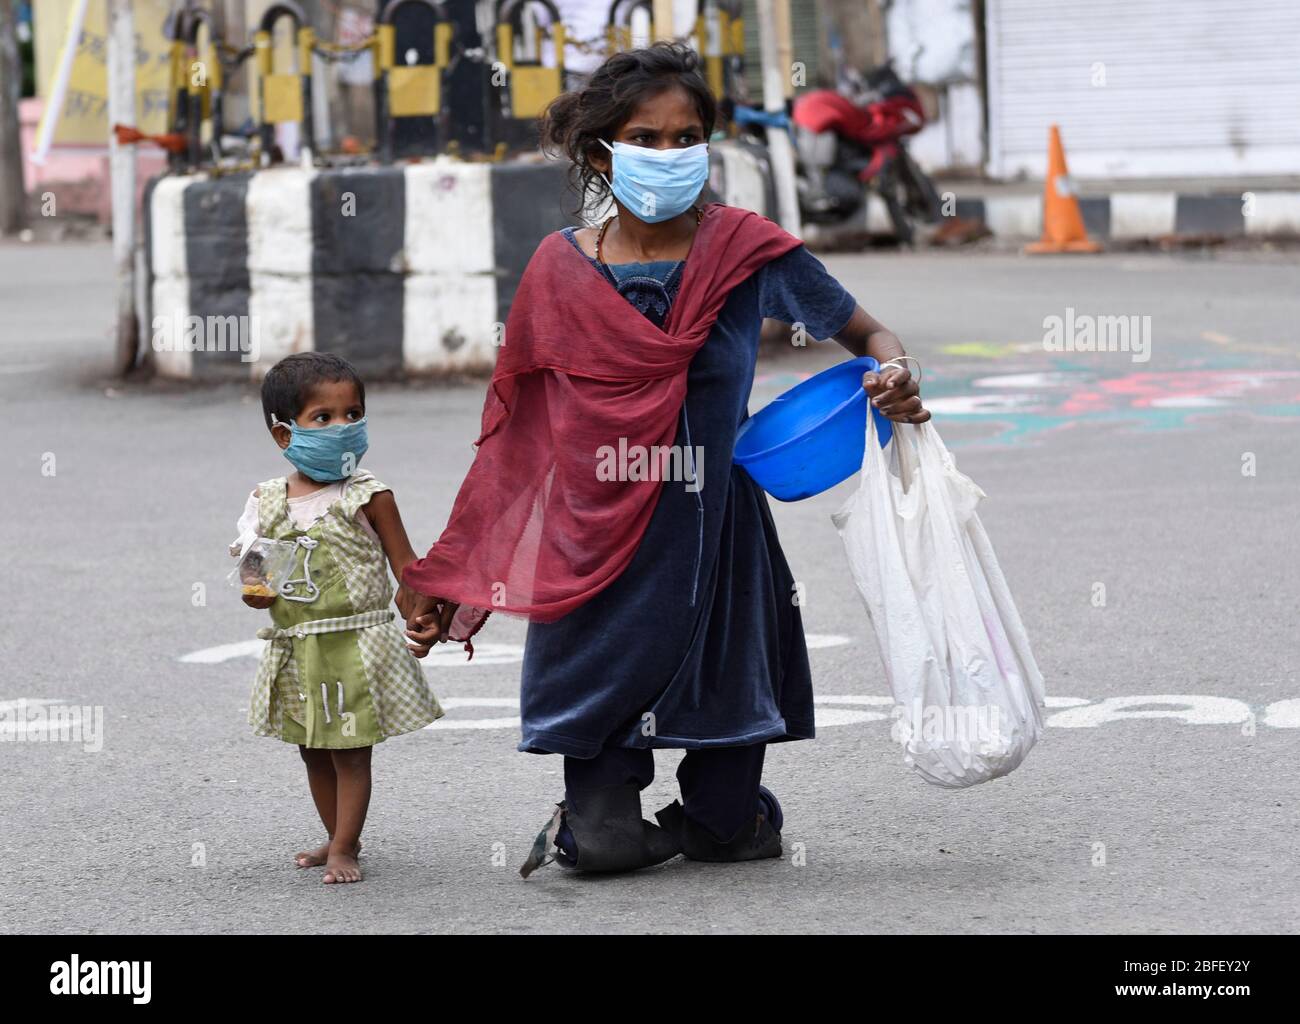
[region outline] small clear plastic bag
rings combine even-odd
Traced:
[[[227,577],[230,584],[239,587],[243,596],[279,597],[280,586],[286,581],[293,569],[297,544],[293,541],[257,537],[247,548],[235,569]]]

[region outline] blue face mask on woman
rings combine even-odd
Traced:
[[[612,181],[606,180],[618,201],[631,213],[646,223],[656,223],[668,220],[686,211],[699,195],[708,178],[709,167],[707,142],[683,148],[659,150],[617,142],[612,145],[600,140],[613,154]]]
[[[290,427],[291,443],[283,451],[284,456],[306,477],[319,482],[331,482],[343,479],[353,474],[361,458],[368,449],[367,421],[365,417],[352,423],[312,428],[301,427],[295,423],[279,424]]]

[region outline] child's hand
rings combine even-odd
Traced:
[[[273,606],[276,599],[274,596],[244,595],[242,597],[243,602],[250,607],[257,609],[267,609]]]
[[[449,630],[459,605],[444,598],[422,594],[415,594],[415,600],[412,612],[407,619],[407,637],[420,646],[430,647],[435,643],[446,642]]]
[[[432,643],[422,643],[414,639],[411,632],[408,628],[407,635],[407,647],[411,654],[418,659],[426,658],[432,647]],[[422,627],[428,626],[430,622],[437,621],[437,614],[431,614],[419,616],[411,621]]]

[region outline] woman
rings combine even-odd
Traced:
[[[522,751],[564,755],[566,793],[522,870],[525,875],[550,856],[581,871],[620,871],[656,864],[681,852],[694,860],[737,861],[779,856],[782,813],[776,797],[760,783],[766,743],[814,736],[812,686],[794,585],[763,492],[731,459],[737,431],[746,418],[763,317],[784,321],[885,363],[905,354],[897,338],[867,314],[794,237],[759,215],[720,204],[695,205],[707,178],[707,147],[717,109],[691,49],[664,43],[610,57],[581,89],[554,100],[542,122],[543,144],[568,156],[583,201],[612,196],[616,213],[598,228],[565,229],[543,240],[520,282],[486,404],[478,452],[441,539],[402,575],[405,587],[417,594],[407,633],[419,646],[470,636],[494,608],[529,617],[521,687]],[[920,423],[930,417],[907,370],[899,364],[863,379],[872,402],[893,420]],[[683,799],[658,813],[659,826],[643,821],[639,794],[653,779],[653,747],[687,750],[677,772]]]

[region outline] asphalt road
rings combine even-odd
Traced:
[[[1300,681],[1297,670],[1300,371],[1300,264],[1294,254],[1126,255],[1035,261],[1000,253],[833,256],[827,266],[925,362],[925,392],[961,468],[989,494],[980,511],[1016,596],[1054,703],[1045,739],[1012,776],[961,793],[934,789],[907,772],[873,703],[888,691],[829,516],[853,485],[774,511],[791,565],[806,588],[820,737],[770,749],[765,778],[786,806],[786,858],[738,867],[676,861],[629,877],[588,880],[549,867],[524,883],[515,871],[562,788],[560,760],[514,752],[520,623],[493,621],[471,666],[443,653],[427,669],[450,714],[434,728],[380,746],[361,886],[324,886],[289,857],[320,834],[293,748],[249,734],[244,718],[255,659],[209,649],[249,641],[263,620],[225,586],[226,548],[248,489],[285,468],[262,427],[253,389],[105,385],[111,303],[108,248],[71,244],[0,247],[0,391],[5,407],[3,548],[8,605],[0,621],[6,665],[0,700],[62,702],[104,715],[98,742],[37,742],[0,729],[0,932],[71,932],[1296,932],[1300,895],[1296,814]],[[393,486],[418,549],[435,538],[471,456],[483,385],[371,388],[369,467]],[[1044,317],[1075,314],[1151,316],[1151,355],[1044,351]],[[810,346],[763,360],[753,406],[839,357],[833,346]],[[676,753],[661,752],[646,811],[672,800]]]

